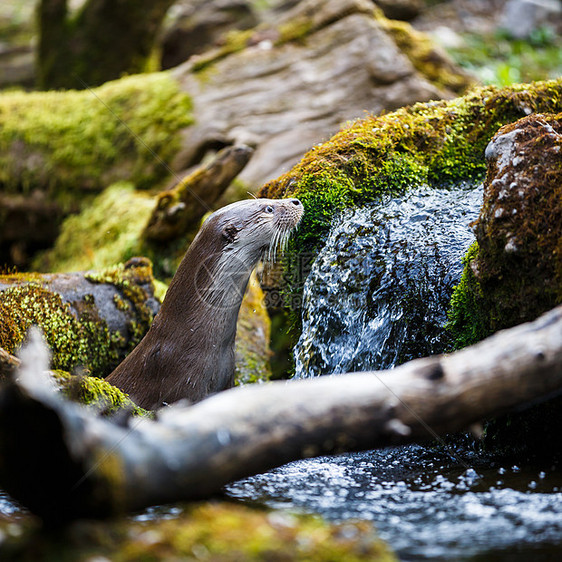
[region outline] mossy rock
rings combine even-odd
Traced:
[[[493,87],[480,88],[452,101],[421,103],[384,115],[367,117],[351,123],[328,141],[311,149],[292,170],[261,188],[260,196],[277,198],[296,196],[303,202],[305,213],[303,220],[290,245],[293,265],[303,260],[310,264],[321,246],[335,218],[341,210],[379,199],[384,194],[398,194],[425,184],[446,186],[463,180],[478,181],[484,178],[486,167],[484,152],[489,141],[500,127],[535,112],[559,112],[562,108],[562,79],[517,85],[501,89]],[[287,290],[290,294],[290,302],[299,301],[293,295],[300,293],[307,271],[306,267],[295,267],[296,274],[288,274]]]
[[[70,371],[79,366],[97,376],[106,376],[140,340],[149,327],[158,305],[153,296],[153,281],[151,264],[148,260],[138,259],[122,265],[100,271],[81,274],[44,275],[38,274],[16,274],[0,276],[0,346],[13,355],[21,344],[30,326],[35,325],[40,327],[51,350],[53,368]]]
[[[169,173],[169,169],[161,163],[171,161],[181,146],[181,131],[192,123],[191,101],[167,72],[130,76],[87,91],[48,92],[26,93],[21,92],[5,93],[0,96],[0,183],[4,193],[20,193],[27,195],[34,189],[45,190],[51,200],[56,200],[64,207],[75,205],[77,192],[100,191],[112,182],[126,179],[141,187],[150,187]]]
[[[134,416],[150,416],[150,412],[139,407],[132,401],[128,395],[104,380],[97,377],[82,375],[73,375],[67,372],[58,370],[53,372],[54,379],[55,383],[66,399],[73,401],[92,408],[99,414],[110,416],[124,410]]]
[[[475,229],[477,241],[466,256],[463,277],[453,296],[450,327],[458,338],[457,347],[471,344],[497,331],[531,320],[562,302],[562,168],[561,164],[562,140],[562,113],[546,115],[533,115],[501,128],[493,138],[487,149],[488,172],[484,186],[484,201]]]
[[[78,522],[58,533],[42,533],[33,521],[20,519],[16,522],[0,522],[0,529],[5,537],[0,546],[0,557],[4,560],[79,560],[110,559],[114,562],[172,560],[198,560],[210,562],[271,561],[287,562],[308,560],[317,562],[340,561],[353,562],[366,561],[389,562],[396,559],[385,544],[378,540],[369,522],[329,524],[317,517],[254,509],[232,503],[210,502],[175,509],[176,514],[171,518],[164,512],[161,517],[145,520],[115,520],[107,523],[88,521]],[[15,525],[19,533],[11,533]]]
[[[500,129],[487,148],[488,171],[485,183],[483,206],[475,228],[477,241],[467,254],[462,278],[452,297],[449,326],[458,348],[470,345],[497,331],[531,320],[562,302],[562,114],[532,115]],[[558,455],[551,445],[558,437],[558,429],[562,421],[562,401],[558,399],[520,414],[511,415],[487,424],[483,446],[504,454]]]

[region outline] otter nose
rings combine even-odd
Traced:
[[[295,198],[296,199],[291,199],[291,203],[295,205],[296,206],[301,206],[301,204],[300,200],[299,200]]]

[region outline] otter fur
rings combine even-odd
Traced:
[[[134,402],[143,408],[152,409],[184,398],[196,403],[212,393],[232,387],[234,383],[234,346],[238,313],[251,272],[265,253],[274,254],[278,245],[284,243],[302,218],[304,208],[298,199],[251,199],[237,202],[220,209],[208,217],[188,249],[169,287],[162,305],[149,330],[139,344],[105,380],[128,393]]]

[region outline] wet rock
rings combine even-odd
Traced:
[[[503,328],[531,319],[562,301],[562,208],[561,199],[562,173],[560,167],[562,144],[562,115],[549,115],[535,114],[500,129],[487,148],[488,174],[486,179],[484,204],[476,228],[476,234],[479,246],[478,269],[482,287],[494,301],[498,316],[496,328]],[[518,299],[510,298],[517,293]]]
[[[469,345],[497,331],[530,320],[562,302],[562,170],[560,166],[562,149],[562,114],[533,114],[499,130],[486,149],[488,171],[485,183],[484,202],[475,230],[477,241],[465,258],[465,271],[452,299],[451,328],[457,340],[457,346]],[[530,455],[555,459],[559,452],[552,445],[558,438],[562,410],[559,398],[523,412],[489,422],[484,433],[484,447],[505,455]]]
[[[452,299],[451,327],[457,339],[457,346],[470,345],[496,331],[533,319],[562,301],[562,199],[561,195],[562,175],[560,164],[562,145],[562,114],[533,114],[512,124],[501,128],[488,145],[485,152],[488,169],[484,187],[484,203],[474,228],[477,242],[467,256],[464,275]]]

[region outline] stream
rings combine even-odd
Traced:
[[[393,548],[401,560],[524,560],[562,560],[562,475],[555,466],[527,466],[475,453],[470,438],[450,445],[407,446],[298,461],[227,486],[227,493],[234,498],[265,504],[270,507],[318,513],[332,521],[359,519],[372,521],[381,537]],[[413,358],[443,352],[449,344],[444,326],[449,299],[462,271],[461,259],[474,239],[469,223],[476,219],[482,199],[481,186],[460,185],[445,189],[426,188],[346,213],[337,221],[314,265],[303,290],[302,335],[294,350],[297,378],[361,370],[387,369]]]

